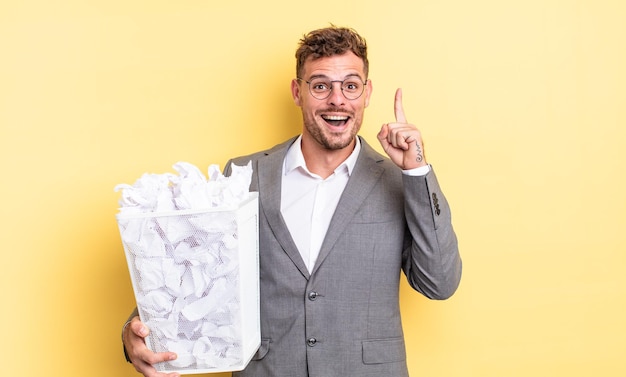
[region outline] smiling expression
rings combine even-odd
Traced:
[[[363,61],[352,52],[348,52],[344,54],[320,58],[315,60],[309,59],[304,65],[302,80],[293,79],[291,86],[293,97],[296,105],[300,106],[303,116],[303,144],[311,145],[317,149],[330,150],[341,150],[347,148],[351,151],[354,145],[355,137],[360,129],[362,123],[364,111],[368,105],[372,89],[371,81],[367,81],[363,94],[355,100],[349,100],[344,97],[338,82],[333,83],[333,88],[329,97],[322,100],[314,98],[310,93],[308,85],[305,81],[309,81],[315,77],[323,77],[333,81],[341,81],[352,76],[357,76],[362,82],[366,80],[364,72]]]

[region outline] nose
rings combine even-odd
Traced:
[[[327,99],[328,103],[335,106],[340,106],[344,104],[346,99],[344,95],[343,94],[341,87],[342,86],[342,82],[335,81],[331,83],[332,87],[330,95]]]

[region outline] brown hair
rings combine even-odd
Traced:
[[[343,54],[350,51],[363,60],[365,77],[366,80],[368,75],[369,63],[367,57],[367,47],[365,39],[358,34],[355,30],[350,28],[338,27],[332,25],[329,27],[312,31],[307,34],[299,41],[299,45],[295,55],[297,60],[296,71],[297,77],[301,77],[304,64],[309,58],[315,60],[320,58]]]

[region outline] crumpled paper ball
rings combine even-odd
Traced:
[[[232,206],[241,202],[247,198],[252,175],[252,169],[250,161],[246,166],[232,165],[232,174],[227,177],[222,174],[217,164],[210,165],[208,169],[208,178],[193,164],[186,162],[178,162],[172,166],[177,171],[178,175],[170,173],[157,174],[145,173],[133,184],[119,184],[115,186],[114,191],[121,191],[122,196],[119,202],[121,213],[131,213],[164,212],[177,210],[219,208]]]

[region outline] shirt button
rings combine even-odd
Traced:
[[[308,339],[307,340],[307,345],[311,347],[315,346],[316,342],[317,342],[316,338],[312,337]]]
[[[308,297],[310,301],[314,301],[318,297],[318,293],[314,291],[310,291],[312,292],[309,292]]]

